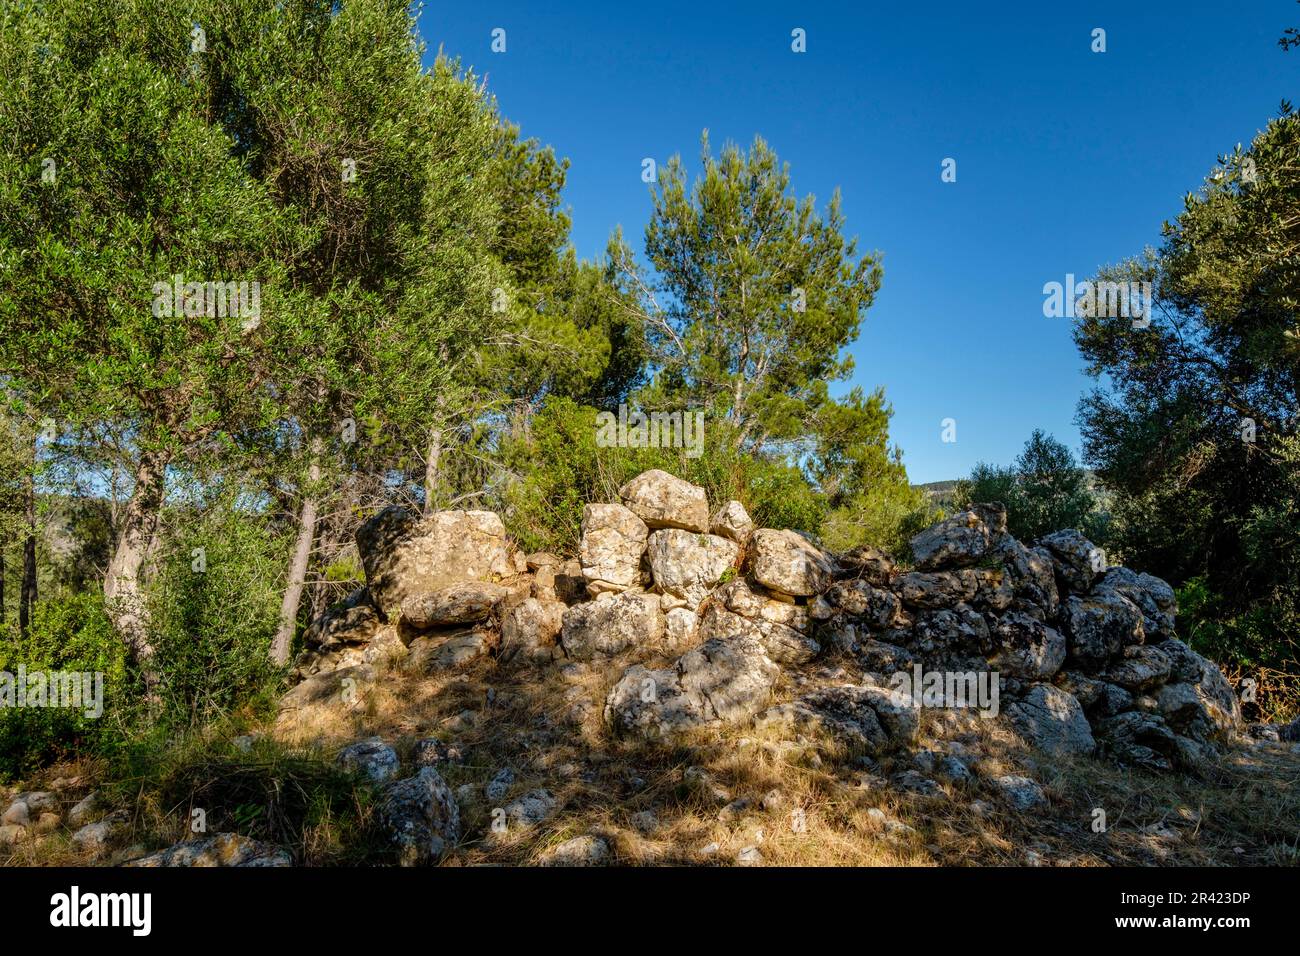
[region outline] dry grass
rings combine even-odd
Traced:
[[[740,726],[702,734],[670,746],[612,739],[601,722],[600,704],[621,666],[566,673],[558,667],[507,667],[483,660],[462,673],[432,677],[387,670],[347,708],[336,706],[283,713],[252,754],[235,754],[218,731],[167,759],[162,777],[137,782],[129,841],[156,847],[183,836],[190,806],[217,805],[229,825],[236,806],[265,805],[267,815],[235,822],[230,828],[282,841],[305,863],[386,862],[369,829],[370,799],[363,784],[344,785],[329,768],[334,751],[359,737],[378,735],[391,742],[408,765],[416,740],[430,736],[460,745],[466,760],[438,767],[453,790],[469,785],[462,801],[462,843],[446,865],[529,865],[570,836],[604,836],[618,865],[733,865],[741,848],[757,847],[766,865],[810,866],[1133,865],[1294,865],[1300,861],[1300,757],[1285,744],[1233,749],[1200,777],[1122,770],[1100,759],[1051,759],[1025,748],[1000,722],[926,712],[918,749],[962,748],[975,777],[965,784],[942,784],[937,795],[917,795],[892,786],[888,778],[911,765],[908,753],[864,764],[824,740],[783,741],[779,731]],[[492,810],[537,787],[551,790],[559,809],[539,826],[491,833]],[[1014,812],[1001,803],[991,779],[1003,773],[1021,773],[1041,783],[1050,805],[1032,813]],[[85,862],[57,833],[1,862],[20,865]],[[785,676],[776,696],[783,700],[815,683],[853,680],[830,662],[799,689]],[[507,766],[516,776],[504,798],[489,804],[482,787]],[[642,833],[637,814],[653,813],[658,827]],[[1097,808],[1107,815],[1104,833],[1092,829]],[[83,767],[83,775],[94,778],[103,768]],[[775,790],[780,802],[763,802]]]

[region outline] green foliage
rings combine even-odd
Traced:
[[[580,537],[583,505],[590,502],[617,501],[618,487],[645,470],[657,467],[704,487],[713,506],[734,498],[742,502],[758,525],[816,530],[825,512],[825,503],[796,467],[735,451],[727,425],[711,426],[706,419],[704,454],[691,458],[684,449],[601,447],[597,444],[597,410],[561,397],[551,397],[531,420],[527,433],[508,440],[502,458],[513,470],[513,478],[505,484],[502,494],[508,528],[525,549],[575,553]]]
[[[284,565],[286,548],[270,531],[264,518],[238,510],[221,500],[197,514],[175,516],[184,520],[162,543],[159,574],[151,590],[151,619],[157,646],[155,665],[160,678],[161,718],[169,726],[191,726],[213,718],[247,702],[267,704],[272,699],[280,677],[268,658],[269,635],[274,632],[279,608],[278,576]]]
[[[124,649],[102,608],[102,599],[94,591],[37,602],[27,639],[20,638],[16,624],[0,627],[0,670],[16,677],[21,665],[27,674],[67,672],[102,674],[103,714],[86,716],[94,708],[0,707],[0,778],[19,776],[56,757],[105,749],[120,741],[124,729],[133,722],[137,706],[137,693],[127,667]]]
[[[1114,498],[1114,539],[1127,561],[1183,586],[1196,580],[1196,623],[1210,653],[1280,665],[1294,652],[1300,543],[1295,514],[1297,459],[1295,434],[1300,360],[1300,273],[1293,266],[1300,230],[1294,211],[1300,203],[1300,120],[1287,104],[1249,146],[1222,157],[1200,191],[1186,196],[1182,215],[1165,227],[1162,247],[1102,272],[1100,280],[1151,282],[1154,300],[1150,327],[1135,329],[1129,320],[1102,313],[1082,318],[1074,337],[1093,374],[1109,383],[1086,396],[1079,409],[1086,457]]]
[[[1030,541],[1057,530],[1078,529],[1096,543],[1103,544],[1108,541],[1108,520],[1089,484],[1088,477],[1067,447],[1052,437],[1036,429],[1011,468],[978,463],[969,478],[959,482],[953,493],[954,505],[960,509],[977,502],[1001,502],[1008,508],[1008,529],[1017,538]]]
[[[727,420],[735,446],[770,454],[781,450],[801,456],[817,449],[819,435],[830,454],[815,470],[819,481],[853,482],[856,476],[834,473],[835,452],[848,454],[850,467],[864,458],[855,445],[874,443],[888,457],[880,438],[883,403],[878,394],[867,400],[856,390],[841,408],[829,395],[829,385],[850,375],[853,361],[842,351],[853,342],[881,281],[882,270],[875,256],[857,254],[856,240],[846,239],[838,192],[820,214],[812,196],[799,200],[791,193],[789,171],[760,137],[746,153],[729,143],[715,159],[705,136],[702,149],[703,176],[688,189],[684,164],[675,156],[661,171],[644,243],[651,270],[645,273],[616,233],[609,252],[624,290],[642,313],[656,372],[642,400],[651,408],[704,408],[711,421]]]

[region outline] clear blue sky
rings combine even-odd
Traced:
[[[852,384],[883,387],[895,410],[891,431],[915,483],[961,477],[979,460],[1009,463],[1034,427],[1042,427],[1079,450],[1074,408],[1089,384],[1070,338],[1069,320],[1044,318],[1042,286],[1142,251],[1224,152],[1262,128],[1285,96],[1296,99],[1300,52],[1284,53],[1275,44],[1285,27],[1300,24],[1300,7],[1290,0],[958,3],[585,3],[487,2],[426,6],[420,24],[431,55],[441,46],[483,75],[507,117],[572,161],[565,195],[579,256],[595,258],[618,223],[639,250],[650,205],[640,160],[681,154],[695,174],[701,129],[708,128],[714,146],[762,135],[791,167],[794,190],[823,202],[840,186],[850,235],[883,254],[884,285],[852,348],[857,368]],[[957,159],[957,183],[940,182],[943,158]],[[957,419],[957,443],[942,443],[940,421]],[[793,28],[807,30],[807,53],[792,53]],[[506,29],[506,53],[491,53],[491,31]],[[1106,53],[1091,53],[1091,31],[1106,29]]]

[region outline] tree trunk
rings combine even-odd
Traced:
[[[156,532],[164,498],[166,469],[170,456],[164,452],[148,451],[142,453],[136,471],[134,488],[122,515],[121,524],[104,580],[103,591],[109,616],[136,663],[144,666],[154,652],[148,633],[148,620],[140,578],[145,559]],[[148,668],[144,667],[146,684],[153,683]]]
[[[426,456],[424,513],[427,517],[436,510],[437,500],[437,493],[440,480],[440,461],[442,452],[443,430],[441,426],[431,428],[428,448]]]
[[[34,474],[35,466],[35,448],[33,445],[33,458],[25,482],[25,515],[27,526],[27,532],[23,544],[23,566],[19,610],[19,620],[20,634],[25,638],[29,631],[37,596],[36,527],[36,507]]]
[[[287,663],[296,628],[296,624],[318,522],[317,486],[321,476],[320,461],[322,446],[320,438],[313,438],[311,444],[311,455],[307,488],[303,497],[298,534],[282,601],[278,627],[271,646],[271,657],[276,664],[282,666]]]

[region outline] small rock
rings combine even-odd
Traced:
[[[1020,775],[1008,774],[997,778],[993,781],[999,789],[1001,796],[1009,805],[1018,810],[1025,811],[1047,804],[1046,796],[1039,785],[1031,779]]]
[[[643,835],[650,836],[658,830],[660,825],[658,818],[652,811],[647,810],[645,811],[639,811],[633,814],[630,821],[632,826]]]
[[[763,861],[763,857],[758,847],[753,845],[742,848],[737,854],[736,859],[736,864],[744,866],[761,865]]]
[[[609,845],[604,839],[589,835],[584,835],[567,840],[543,854],[539,861],[541,866],[597,866],[607,863],[612,855]]]
[[[89,822],[89,818],[98,808],[99,803],[98,792],[94,790],[74,806],[68,813],[68,826],[75,828],[79,828]]]
[[[365,774],[373,783],[380,784],[396,776],[400,768],[400,761],[394,749],[378,737],[372,737],[348,745],[338,754],[337,764],[348,772]]]
[[[19,800],[11,804],[0,817],[0,825],[25,827],[30,824],[30,817],[29,806],[25,801]]]
[[[498,771],[484,789],[485,795],[489,803],[497,803],[504,797],[514,783],[516,778],[513,770],[507,767]]]

